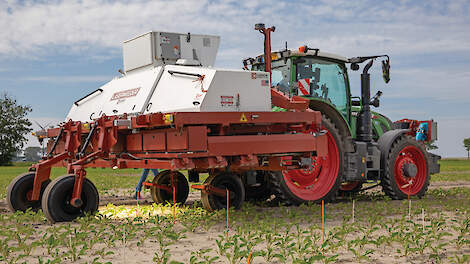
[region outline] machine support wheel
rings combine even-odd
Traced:
[[[404,199],[410,196],[415,196],[422,197],[428,189],[430,177],[429,170],[429,159],[426,151],[423,145],[422,145],[412,138],[407,136],[404,136],[397,138],[391,147],[385,162],[384,175],[381,181],[382,189],[387,195],[393,199]]]
[[[81,197],[83,204],[78,208],[71,205],[70,202],[73,192],[75,180],[75,175],[70,174],[68,175],[64,175],[57,178],[50,183],[45,190],[42,199],[42,209],[46,217],[51,223],[71,221],[78,217],[83,216],[87,213],[93,213],[97,211],[99,203],[99,197],[97,189],[89,179],[85,178],[83,182]]]
[[[168,187],[170,191],[152,186],[150,189],[152,198],[155,203],[167,203],[165,202],[173,203],[173,192],[172,194],[173,186],[171,181],[172,179],[171,175],[172,171],[166,170],[159,173],[153,180],[153,184],[161,185]],[[189,192],[189,188],[188,181],[185,176],[181,172],[173,171],[173,181],[175,188],[175,202],[177,203],[184,204],[188,196]]]
[[[25,211],[29,208],[36,212],[41,206],[41,199],[45,189],[51,181],[48,179],[42,183],[41,189],[40,196],[39,200],[35,201],[31,200],[34,181],[35,176],[35,172],[29,172],[20,175],[13,179],[9,185],[7,189],[7,201],[8,207],[11,212],[21,211]]]
[[[312,157],[313,167],[311,171],[301,169],[278,172],[271,173],[272,190],[279,200],[287,205],[318,201],[332,201],[336,198],[341,182],[341,178],[343,171],[343,141],[337,128],[326,116],[322,115],[322,128],[328,131],[326,135],[328,139],[328,155],[325,157]]]
[[[245,199],[245,189],[243,184],[239,176],[235,174],[228,172],[224,172],[217,174],[212,174],[206,179],[205,184],[221,189],[229,189],[229,206],[236,209],[240,209],[242,204]],[[210,194],[203,191],[201,193],[201,201],[205,209],[209,211],[213,211],[223,209],[227,207],[226,205],[227,199],[225,196],[218,196],[214,194]]]
[[[245,172],[242,176],[243,181],[245,189],[245,201],[259,202],[266,201],[271,195],[269,171],[263,171],[259,171]],[[248,184],[247,175],[249,173],[255,173],[256,180],[256,184]]]

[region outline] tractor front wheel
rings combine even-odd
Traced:
[[[9,185],[7,189],[7,201],[8,207],[11,212],[21,211],[25,212],[27,209],[31,209],[36,212],[41,206],[41,198],[44,191],[47,186],[51,181],[48,179],[42,183],[41,189],[40,196],[39,200],[35,201],[31,200],[35,175],[35,172],[29,172],[20,175],[13,179]]]
[[[45,190],[42,199],[42,208],[46,217],[51,223],[72,221],[78,217],[83,216],[87,213],[93,213],[98,210],[99,198],[98,192],[95,186],[89,179],[85,178],[83,182],[81,197],[83,204],[79,207],[75,207],[71,205],[70,201],[72,197],[75,180],[75,175],[71,174],[69,175],[64,175],[52,181]]]
[[[384,192],[393,199],[404,199],[410,196],[415,196],[422,197],[425,193],[429,185],[430,176],[429,171],[429,159],[426,151],[423,145],[422,145],[412,138],[407,136],[401,136],[392,145],[388,154],[384,170],[384,176],[381,181],[381,184]]]
[[[186,178],[182,173],[175,171],[166,170],[159,173],[153,180],[153,184],[164,186],[170,189],[168,190],[170,191],[154,186],[151,187],[151,194],[152,198],[155,203],[160,203],[173,202],[173,185],[175,192],[175,202],[177,203],[184,204],[188,196],[189,192],[189,187],[188,182]]]

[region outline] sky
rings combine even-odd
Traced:
[[[463,157],[467,155],[462,140],[470,135],[470,1],[457,0],[447,1],[422,0],[408,1],[329,0],[321,1],[220,0],[128,1],[94,0],[70,1],[20,1],[0,0],[0,92],[6,92],[17,99],[20,104],[30,105],[33,109],[30,119],[44,125],[50,122],[54,125],[64,119],[74,101],[94,90],[119,74],[117,70],[122,68],[122,42],[135,36],[152,30],[200,34],[221,35],[221,43],[215,67],[240,69],[242,59],[263,53],[263,36],[253,29],[255,23],[277,26],[272,36],[273,51],[283,49],[287,40],[288,48],[295,49],[304,44],[347,57],[386,54],[391,56],[391,81],[387,85],[381,80],[380,68],[376,66],[372,71],[372,94],[379,90],[383,92],[380,109],[373,109],[395,120],[406,118],[424,120],[433,119],[438,122],[438,149],[434,152],[445,157]],[[360,96],[360,76],[355,72],[349,72],[353,95]],[[37,140],[30,137],[29,146],[38,145]],[[35,123],[32,128],[39,129]]]

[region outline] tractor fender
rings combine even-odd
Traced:
[[[384,168],[387,157],[388,154],[393,143],[397,138],[406,133],[409,132],[409,129],[397,129],[393,130],[390,130],[386,132],[379,138],[377,143],[380,151],[381,153],[381,168]]]
[[[337,128],[340,134],[344,141],[345,152],[354,152],[355,150],[352,140],[352,137],[349,124],[348,123],[340,112],[333,106],[326,102],[319,100],[310,100],[309,104],[309,108],[313,110],[319,111],[330,119]]]

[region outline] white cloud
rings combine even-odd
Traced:
[[[258,0],[241,1],[221,0],[129,1],[87,0],[76,1],[0,1],[0,58],[15,58],[48,60],[54,55],[78,55],[98,62],[120,57],[122,41],[144,32],[157,30],[221,35],[222,40],[217,61],[217,66],[240,68],[242,58],[259,55],[263,52],[263,36],[252,29],[255,23],[264,22],[267,26],[276,25],[276,31],[272,36],[273,49],[282,49],[286,40],[292,50],[305,43],[323,50],[351,57],[355,56],[388,53],[392,56],[392,80],[390,88],[376,82],[374,88],[387,92],[383,97],[398,98],[403,96],[448,101],[450,105],[455,102],[468,102],[470,97],[468,63],[470,56],[470,36],[468,28],[470,21],[470,3],[465,0],[441,1],[436,0],[420,1],[396,1],[386,2],[367,0],[280,1]],[[458,130],[469,134],[468,120],[449,121],[435,116],[440,121],[440,149],[449,155],[461,155],[454,132]],[[91,75],[69,76],[56,76],[51,72],[45,76],[22,76],[19,80],[28,81],[64,83],[106,81],[112,76]],[[424,116],[417,99],[415,107],[408,105],[392,111],[392,115],[403,116],[399,113],[411,113],[415,116]],[[421,60],[425,60],[432,55],[441,63],[433,65],[417,65]],[[453,65],[448,56],[462,60],[461,65]],[[0,72],[10,71],[7,65],[1,65]],[[406,57],[416,57],[411,66]],[[374,78],[380,75],[376,66],[373,73]],[[359,78],[351,79],[357,89]]]
[[[18,80],[27,81],[47,82],[50,83],[74,83],[81,82],[79,83],[90,82],[106,82],[112,79],[113,77],[114,76],[96,75],[88,75],[76,76],[73,75],[69,76],[30,76],[22,77]]]
[[[468,20],[464,11],[469,9],[465,1],[448,3],[431,3],[437,7],[430,10],[420,3],[383,3],[379,5],[372,1],[325,1],[318,3],[307,1],[288,2],[280,1],[274,4],[270,1],[192,1],[188,0],[170,1],[85,1],[50,1],[43,3],[27,2],[23,4],[11,1],[0,5],[0,24],[2,28],[0,35],[0,55],[37,56],[54,50],[55,44],[67,47],[70,52],[79,52],[84,49],[94,48],[115,49],[119,48],[123,40],[149,30],[159,30],[218,34],[222,35],[225,49],[235,48],[250,52],[260,49],[262,43],[252,30],[254,23],[265,21],[275,23],[279,32],[274,34],[273,39],[287,39],[290,43],[301,44],[307,43],[336,52],[352,56],[361,53],[367,54],[378,51],[392,51],[398,54],[445,51],[470,51],[470,37],[466,24]]]

